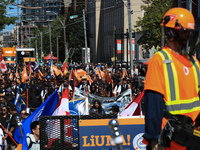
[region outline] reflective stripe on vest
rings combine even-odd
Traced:
[[[192,64],[192,68],[194,72],[197,72],[193,75],[195,75],[195,80],[197,84],[198,82],[196,89],[198,94],[199,92],[200,79],[199,64],[196,59],[190,56],[186,53],[185,53],[188,57],[189,59]]]
[[[161,57],[163,61],[164,73],[165,82],[166,90],[166,100],[168,101],[165,101],[166,109],[168,111],[172,114],[178,114],[189,113],[195,111],[200,110],[200,104],[199,97],[195,97],[192,99],[187,99],[181,100],[180,97],[179,87],[178,80],[177,72],[174,64],[172,60],[171,55],[165,50],[163,50],[157,53],[161,56]],[[197,83],[197,87],[199,86],[200,80],[199,66],[196,60],[193,66],[193,63],[192,66],[194,74],[195,82]],[[197,90],[198,93],[198,87],[196,90]]]

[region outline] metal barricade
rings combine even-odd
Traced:
[[[90,119],[106,119],[117,118],[117,115],[111,115],[105,114],[107,115],[85,115],[79,116],[75,115],[65,116],[41,116],[39,120],[40,126],[40,149],[43,150],[78,150],[80,149],[79,140],[79,120]]]

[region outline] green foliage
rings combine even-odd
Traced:
[[[143,1],[145,5],[142,5],[140,9],[145,10],[144,17],[142,18],[138,17],[138,20],[135,27],[137,28],[136,31],[142,33],[142,35],[140,39],[139,40],[139,44],[144,45],[144,47],[148,49],[153,47],[154,45],[155,47],[161,44],[161,28],[160,26],[161,20],[164,15],[173,5],[173,0],[145,0]]]
[[[82,13],[82,9],[84,9],[84,5],[78,5],[76,12],[70,11],[66,19],[65,18],[66,32],[66,40],[68,43],[68,49],[73,48],[75,48],[74,55],[73,53],[72,61],[76,61],[77,62],[81,61],[81,51],[85,44],[84,43],[84,35]],[[58,17],[56,20],[51,23],[51,38],[53,55],[57,57],[57,38],[59,35],[59,59],[62,63],[65,59],[65,53],[64,48],[65,50],[64,39],[64,31],[63,26],[59,20]],[[49,27],[43,27],[40,23],[39,25],[38,23],[36,31],[35,29],[35,35],[37,35],[37,46],[38,50],[39,56],[40,59],[41,45],[41,39],[40,32],[44,33],[43,34],[43,43],[42,41],[44,57],[45,56],[47,56],[50,52],[50,44],[49,31]],[[71,15],[75,15],[76,13],[79,17],[71,20],[70,17]],[[35,47],[35,39],[32,39],[31,47]],[[60,15],[59,17],[61,21],[64,21],[64,16]]]
[[[6,25],[15,24],[15,22],[17,19],[17,17],[12,17],[6,16],[7,11],[6,9],[6,5],[10,4],[14,2],[14,0],[1,0],[0,5],[0,19],[1,17],[0,22],[0,31],[4,29]]]
[[[67,40],[69,44],[69,48],[75,48],[75,50],[72,59],[73,62],[80,62],[81,60],[81,56],[82,48],[85,47],[84,33],[83,22],[83,10],[85,6],[80,4],[79,6],[79,3],[76,12],[71,11],[68,17],[74,15],[78,15],[78,18],[73,19],[71,20],[68,18],[66,24],[68,24],[67,27]]]

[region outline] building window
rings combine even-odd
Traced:
[[[26,14],[31,14],[31,9],[26,9]]]
[[[26,20],[32,20],[32,19],[31,15],[26,15]]]

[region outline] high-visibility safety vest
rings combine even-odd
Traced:
[[[199,93],[200,78],[199,65],[198,61],[194,58],[189,56],[186,54],[191,62],[192,68],[190,71],[192,70],[193,72],[194,78],[190,80],[192,81],[190,82],[195,82],[195,86],[194,97],[188,99],[186,98],[182,99],[180,98],[182,93],[181,92],[178,81],[180,82],[176,67],[177,64],[174,63],[171,55],[169,51],[170,50],[168,50],[164,48],[163,50],[158,52],[163,61],[163,67],[166,92],[165,97],[165,109],[171,113],[172,114],[181,114],[189,116],[193,119],[193,122],[195,120],[200,111],[200,104],[199,97],[197,93]],[[170,148],[166,147],[165,146],[165,150],[186,150],[186,147],[183,147],[173,141],[171,141]],[[167,119],[163,118],[162,129],[166,123]],[[187,73],[187,66],[186,68],[185,67]],[[193,92],[191,91],[186,91],[189,92]]]
[[[162,51],[158,52],[158,53],[161,57],[163,61],[164,72],[164,76],[166,89],[166,96],[167,98],[165,100],[166,110],[170,112],[172,114],[183,114],[192,113],[195,111],[200,111],[200,105],[199,96],[194,97],[191,99],[183,99],[185,100],[180,99],[180,93],[178,80],[177,71],[175,67],[175,65],[172,60],[172,58],[170,54],[167,50],[163,49]],[[196,59],[191,57],[187,55],[190,60],[192,64],[192,69],[194,73],[194,77],[196,84],[196,91],[198,94],[199,90],[200,80],[200,76],[199,65]],[[187,91],[190,92],[192,91]]]

